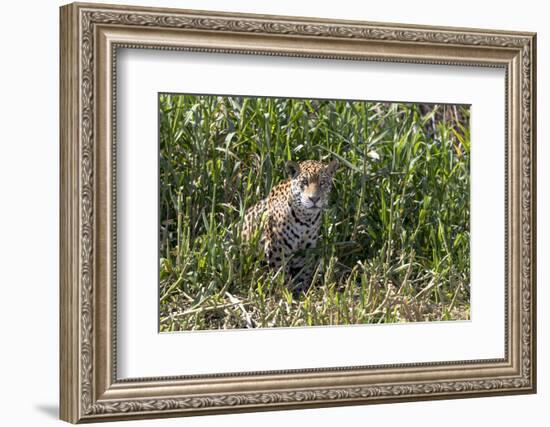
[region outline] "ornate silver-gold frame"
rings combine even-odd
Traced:
[[[317,19],[88,4],[73,4],[61,7],[60,120],[61,151],[60,286],[60,418],[73,423],[110,420],[375,403],[527,393],[536,391],[535,289],[536,271],[535,98],[536,36],[532,33],[433,27]],[[506,73],[506,142],[506,174],[505,249],[506,265],[504,291],[506,296],[505,355],[503,359],[432,363],[243,373],[171,378],[116,379],[116,305],[115,160],[114,156],[116,57],[119,47],[304,57],[494,67],[502,67]]]

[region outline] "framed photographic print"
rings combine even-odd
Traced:
[[[535,108],[536,34],[514,32],[87,4],[73,4],[61,7],[61,353],[61,418],[72,423],[82,422],[528,393],[536,391],[536,257]]]

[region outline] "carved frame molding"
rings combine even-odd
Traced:
[[[85,4],[73,4],[61,7],[61,77],[60,94],[61,116],[61,309],[61,419],[74,422],[292,408],[534,392],[536,383],[535,296],[536,259],[535,106],[535,34],[313,19]],[[116,50],[121,47],[291,56],[339,59],[504,67],[507,74],[506,211],[507,302],[505,359],[497,360],[267,372],[185,378],[159,378],[118,381],[116,377],[116,256],[116,235],[113,231],[116,219],[114,130],[116,125]]]

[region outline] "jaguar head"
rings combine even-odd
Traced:
[[[292,161],[288,161],[285,166],[291,180],[291,190],[293,202],[301,208],[305,210],[320,210],[327,206],[332,184],[333,178],[338,168],[339,164],[337,160],[333,160],[329,163],[325,164],[319,161],[308,160],[299,163]]]

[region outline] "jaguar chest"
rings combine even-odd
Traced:
[[[286,252],[293,252],[299,250],[307,249],[313,246],[318,237],[321,221],[321,211],[319,210],[310,213],[296,208],[290,205],[286,205],[283,211],[278,212],[278,215],[274,215],[272,224],[275,238],[279,240],[280,244],[284,247]]]

